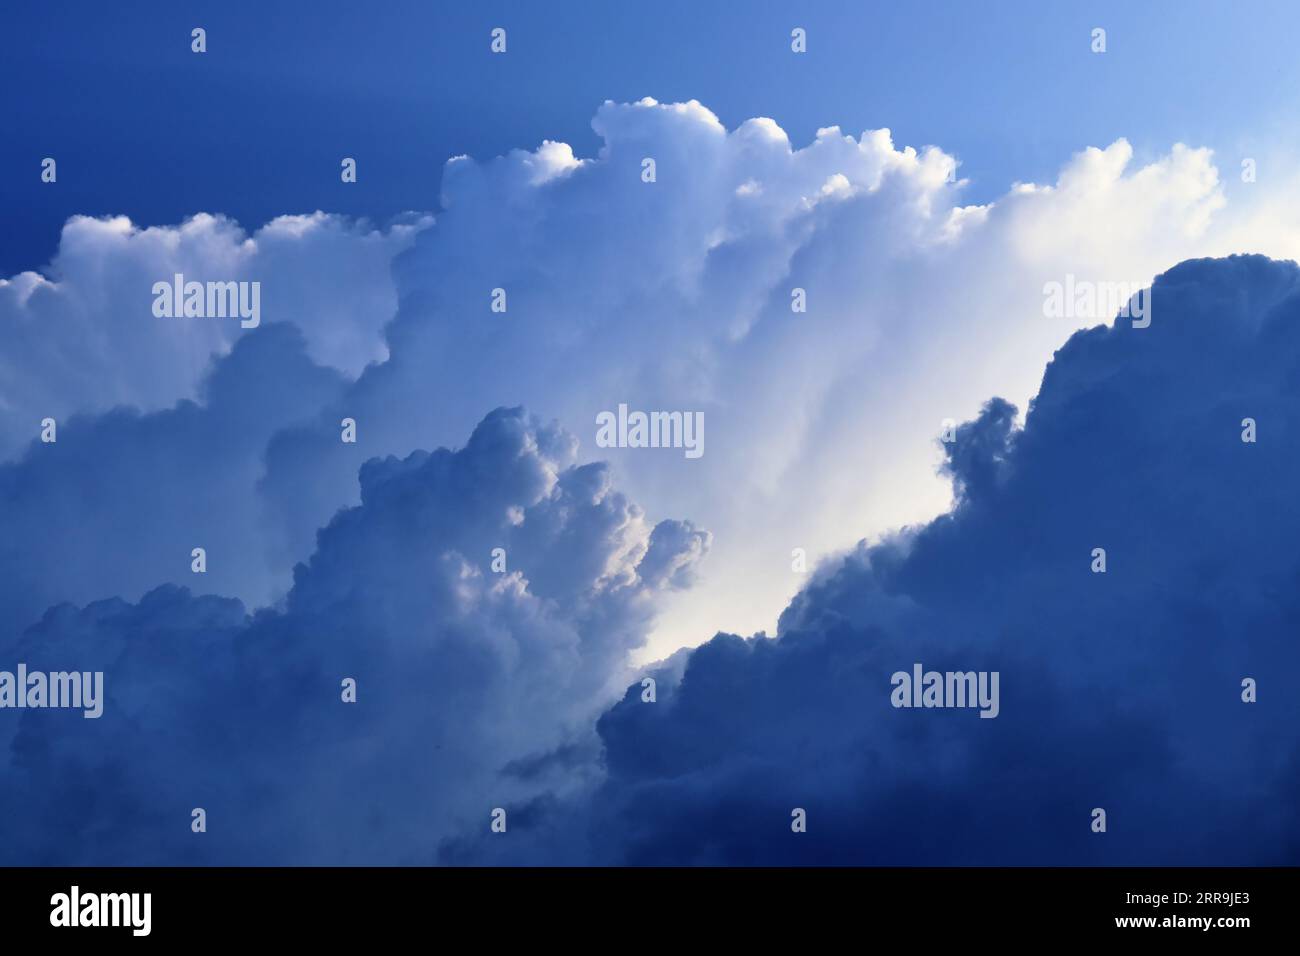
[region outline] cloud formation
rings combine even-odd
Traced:
[[[478,425],[465,448],[366,461],[360,472],[361,505],[341,512],[322,530],[312,559],[299,566],[283,608],[249,613],[240,602],[165,585],[132,604],[120,599],[54,607],[6,649],[32,669],[104,671],[104,716],[86,721],[78,711],[15,711],[3,722],[4,818],[9,822],[0,854],[9,863],[433,863],[440,842],[541,791],[563,794],[585,781],[582,773],[548,773],[556,752],[595,754],[594,718],[627,679],[626,653],[643,642],[659,593],[688,583],[691,566],[708,549],[709,535],[684,521],[647,522],[640,509],[612,487],[606,465],[575,465],[573,437],[516,409],[497,409]],[[191,809],[207,811],[207,833],[190,832]],[[356,680],[356,703],[343,703],[343,679]],[[504,548],[505,569],[492,570],[493,548]]]
[[[302,333],[291,323],[270,323],[238,339],[232,351],[214,364],[198,389],[197,401],[183,400],[170,409],[146,413],[125,406],[100,415],[77,415],[61,421],[55,443],[32,442],[22,459],[0,466],[0,524],[8,530],[0,543],[0,617],[11,637],[36,620],[49,605],[66,601],[80,604],[115,595],[134,600],[163,582],[191,583],[191,550],[202,547],[208,553],[207,585],[218,592],[270,602],[277,573],[284,573],[276,554],[262,546],[264,515],[256,494],[266,444],[281,428],[312,415],[344,391],[344,376],[310,361]],[[340,453],[358,466],[355,446],[338,443]]]
[[[1293,458],[1296,267],[1257,258],[1186,262],[1158,279],[1150,329],[1101,315],[1044,316],[1046,281],[1145,281],[1175,260],[1271,233],[1251,214],[1224,222],[1226,192],[1208,151],[1182,147],[1142,165],[1124,141],[1076,155],[1051,185],[1017,185],[989,206],[964,206],[952,156],[896,147],[887,129],[852,137],[832,127],[798,150],[770,119],[727,130],[703,105],[642,102],[600,107],[601,153],[581,160],[563,143],[448,165],[438,222],[416,217],[381,231],[324,214],[278,219],[250,236],[220,217],[142,230],[123,220],[72,219],[50,274],[0,281],[0,321],[12,346],[0,360],[0,610],[7,661],[106,671],[105,717],[29,711],[3,723],[7,853],[12,862],[1293,862],[1297,835],[1275,798],[1296,793],[1294,668]],[[891,709],[889,675],[918,661],[938,669],[1001,671],[1001,715]],[[610,448],[610,464],[588,462],[599,413],[619,406],[704,413],[708,453]],[[262,281],[264,325],[154,319],[149,288],[172,276]],[[653,706],[630,680],[629,656],[660,657],[723,629],[726,633],[659,666]],[[867,539],[809,579],[790,570],[794,547],[816,556]],[[1108,807],[1113,834],[1142,832],[1145,842],[1098,839],[1086,827],[1092,806]],[[488,811],[509,807],[512,839],[483,843]],[[933,443],[944,419],[968,419],[942,457]],[[1263,674],[1259,704],[1240,703],[1240,679]],[[1203,823],[1242,815],[1259,824],[1249,835]],[[209,840],[188,832],[193,806],[210,811]],[[33,440],[46,414],[60,419],[56,444]],[[808,809],[809,833],[789,833],[790,808]],[[208,549],[207,577],[189,571],[195,546]],[[358,679],[358,703],[339,701],[342,677]],[[1260,441],[1239,441],[1242,418],[1258,420]],[[1107,548],[1107,574],[1089,571],[1092,548]],[[742,639],[778,615],[777,638]],[[357,443],[340,442],[342,419],[357,422]],[[1016,408],[1037,394],[1022,432]]]
[[[197,281],[260,281],[264,321],[298,325],[314,360],[355,377],[367,363],[387,356],[380,332],[397,307],[390,262],[430,220],[416,215],[381,230],[320,212],[312,215],[279,217],[250,235],[226,218],[199,213],[178,226],[137,227],[125,217],[74,217],[64,225],[58,253],[44,273],[26,272],[0,281],[0,327],[5,343],[0,368],[0,455],[8,458],[38,435],[42,418],[62,419],[75,413],[103,413],[120,404],[149,412],[169,408],[180,399],[194,399],[211,359],[228,351],[240,335],[239,321],[216,319],[159,319],[152,314],[154,282],[171,282],[177,272]]]
[[[273,442],[264,487],[288,553],[302,553],[319,523],[352,494],[350,476],[333,451],[335,424],[344,414],[366,423],[366,446],[376,455],[453,440],[489,406],[520,403],[564,422],[589,443],[599,414],[619,407],[700,410],[708,421],[709,449],[698,461],[631,448],[607,452],[631,492],[651,510],[681,509],[714,529],[718,542],[699,591],[683,595],[654,648],[660,655],[718,627],[768,628],[801,581],[789,572],[793,547],[821,555],[903,522],[929,519],[949,504],[948,488],[934,477],[933,439],[944,420],[970,417],[990,393],[1022,403],[1033,394],[1050,355],[1078,328],[1111,321],[1112,312],[1049,320],[1042,313],[1044,283],[1066,277],[1142,282],[1205,245],[1226,199],[1209,151],[1177,146],[1167,155],[1140,165],[1125,141],[1074,156],[1051,185],[1017,185],[990,206],[964,206],[955,159],[936,148],[901,148],[884,129],[851,136],[832,126],[798,149],[770,119],[752,119],[730,132],[701,104],[646,101],[601,106],[592,125],[605,144],[596,156],[580,159],[559,142],[481,162],[460,156],[447,165],[440,217],[395,264],[402,305],[388,333],[391,359],[370,369],[318,421],[286,431]],[[508,296],[504,314],[490,309],[495,288]],[[645,158],[655,159],[655,182],[641,180]],[[795,289],[803,290],[807,312],[791,311]]]
[[[137,228],[124,219],[70,221],[48,279],[28,273],[0,284],[0,319],[15,345],[0,362],[0,454],[21,455],[45,415],[102,414],[118,404],[158,413],[199,394],[208,366],[245,334],[232,320],[156,320],[147,289],[174,274],[262,281],[264,321],[297,324],[312,363],[342,373],[347,383],[312,409],[266,410],[274,429],[242,472],[251,482],[228,529],[246,529],[235,550],[255,556],[252,574],[220,580],[220,590],[255,606],[279,599],[334,511],[357,502],[356,469],[362,458],[458,443],[490,407],[522,405],[562,422],[590,449],[598,413],[618,407],[702,412],[708,422],[709,450],[697,460],[635,448],[605,451],[621,482],[652,514],[690,514],[718,535],[700,587],[674,598],[647,652],[652,659],[718,629],[767,630],[803,580],[790,570],[793,548],[817,557],[944,511],[950,500],[931,441],[944,420],[971,417],[990,393],[1022,405],[1036,390],[1045,362],[1075,329],[1110,321],[1110,313],[1044,317],[1043,285],[1073,275],[1085,280],[1146,283],[1169,264],[1191,256],[1240,250],[1296,252],[1283,210],[1295,184],[1258,185],[1260,201],[1225,209],[1229,192],[1208,150],[1180,146],[1142,163],[1125,140],[1079,152],[1050,184],[1015,184],[994,203],[966,206],[956,159],[937,148],[899,148],[886,128],[852,136],[831,126],[797,149],[774,121],[758,117],[728,131],[703,104],[645,101],[601,105],[592,123],[605,145],[591,158],[554,141],[485,161],[456,156],[447,166],[438,218],[413,216],[382,231],[326,214],[281,217],[249,236],[228,220],[200,214],[178,227]],[[97,578],[100,593],[68,592],[69,600],[144,593],[138,579]],[[345,416],[358,421],[357,455],[340,454],[337,429]],[[656,182],[641,181],[645,158],[656,160]],[[494,289],[505,291],[507,312],[491,311]],[[807,312],[791,311],[795,289],[802,290]],[[205,469],[221,475],[230,467],[214,459]]]
[[[661,674],[657,703],[643,703],[636,685],[599,723],[609,777],[582,810],[552,815],[537,828],[594,820],[585,845],[602,848],[605,863],[1075,864],[1294,864],[1300,852],[1293,805],[1300,787],[1300,655],[1297,649],[1300,518],[1289,504],[1300,470],[1296,382],[1300,366],[1300,268],[1258,257],[1184,262],[1157,279],[1152,293],[1163,320],[1137,330],[1126,321],[1076,334],[1052,361],[1021,431],[1009,403],[995,399],[958,431],[945,460],[958,495],[952,512],[827,564],[782,614],[777,638],[719,635]],[[993,720],[964,709],[897,709],[891,705],[891,675],[920,661],[927,669],[1001,673],[1001,713]],[[806,809],[808,833],[791,832],[791,810]],[[1107,811],[1107,833],[1090,829],[1095,807]],[[1246,677],[1258,683],[1258,703],[1242,702]],[[1246,417],[1258,424],[1256,443],[1241,440]],[[1106,550],[1106,572],[1094,573],[1094,548]]]

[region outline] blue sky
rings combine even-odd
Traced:
[[[1300,231],[1300,158],[1291,128],[1296,12],[1282,4],[899,4],[316,4],[307,17],[284,5],[11,6],[0,17],[0,88],[9,124],[0,151],[0,838],[3,863],[716,863],[1057,864],[1296,863],[1300,844],[1292,807],[1300,784],[1296,631]],[[892,679],[914,668],[1002,675],[999,712],[894,705]],[[18,667],[104,673],[102,716],[14,704],[6,675]],[[698,422],[699,453],[601,441],[601,419],[625,409]],[[256,319],[206,307],[217,283],[256,298]],[[210,285],[192,311],[164,309],[175,276]],[[491,28],[509,31],[505,55],[489,52]],[[358,182],[340,180],[341,158],[357,158]],[[508,839],[488,828],[498,809],[509,814]],[[207,29],[207,53],[190,52],[194,26]],[[807,29],[808,52],[790,50],[792,28]],[[40,182],[45,156],[57,158],[57,182]],[[1145,320],[1123,311],[1142,288]]]
[[[602,100],[701,100],[730,128],[752,116],[771,116],[802,146],[820,126],[839,125],[851,133],[888,125],[901,143],[941,145],[960,158],[973,201],[992,199],[1014,180],[1041,181],[1081,146],[1127,137],[1142,156],[1179,141],[1248,152],[1284,132],[1289,115],[1285,94],[1300,78],[1289,44],[1300,14],[1288,3],[1063,3],[927,4],[922,11],[887,3],[745,3],[743,7],[670,1],[647,7],[605,3],[390,3],[377,10],[363,4],[322,2],[304,16],[287,5],[200,3],[183,7],[149,0],[126,10],[89,3],[8,5],[0,45],[0,99],[12,124],[0,157],[0,200],[9,226],[0,240],[0,274],[46,264],[64,219],[71,214],[125,214],[141,224],[171,224],[197,211],[221,212],[252,228],[279,214],[323,210],[382,219],[406,209],[436,209],[442,163],[460,152],[483,158],[557,138],[587,156],[598,146],[589,119]],[[46,154],[58,157],[63,171],[58,190],[44,189],[33,171]],[[362,164],[356,188],[340,187],[336,157],[357,154]],[[793,25],[809,30],[810,56],[790,58],[787,38]],[[189,53],[189,30],[197,24],[210,33],[209,53],[201,59]],[[496,25],[509,29],[509,56],[490,55],[487,34]],[[1106,56],[1091,55],[1087,36],[1096,25],[1109,31]]]

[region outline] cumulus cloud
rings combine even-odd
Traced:
[[[1293,267],[1251,259],[1181,265],[1158,281],[1151,328],[1109,327],[1111,314],[1043,315],[1046,281],[1144,281],[1187,255],[1292,237],[1257,204],[1233,214],[1210,152],[1181,146],[1142,164],[1125,141],[1079,153],[1051,184],[1017,184],[992,204],[965,206],[955,159],[939,149],[897,148],[888,129],[851,136],[831,126],[799,149],[767,118],[728,131],[703,105],[641,102],[599,108],[600,153],[579,159],[564,143],[448,165],[437,223],[418,216],[382,231],[326,215],[280,218],[249,236],[228,220],[200,215],[178,227],[138,229],[123,219],[70,221],[51,269],[0,282],[0,321],[11,346],[0,359],[0,601],[7,657],[37,666],[105,669],[110,699],[101,721],[30,712],[7,724],[7,819],[35,820],[6,850],[20,862],[476,862],[493,859],[750,861],[849,858],[885,862],[1137,859],[1072,832],[1080,799],[1151,827],[1153,860],[1282,859],[1295,836],[1258,795],[1293,790],[1296,761],[1285,702],[1237,703],[1239,676],[1293,665],[1277,638],[1293,614],[1285,512]],[[962,669],[1002,669],[1006,694],[998,720],[896,712],[887,706],[888,672],[957,658]],[[264,327],[153,318],[150,285],[173,275],[263,282]],[[619,406],[705,413],[708,450],[600,449],[612,464],[589,464],[598,413]],[[637,690],[598,720],[628,682],[628,655],[657,657],[715,633],[765,629],[802,583],[773,640],[722,636],[659,667],[660,701],[651,709]],[[1202,812],[1255,813],[1261,829],[1234,849],[1173,843],[1174,821]],[[791,551],[830,552],[869,539],[811,581],[791,571]],[[476,839],[492,806],[510,806],[514,841],[484,846]],[[196,844],[185,817],[193,805],[240,827]],[[227,597],[190,595],[189,551],[208,549],[207,587]],[[787,840],[790,806],[836,824]],[[1277,438],[1242,447],[1234,429],[1249,414]],[[942,459],[934,441],[945,418],[970,420]],[[1192,733],[1230,772],[1195,766]],[[1100,544],[1111,553],[1108,575],[1088,573],[1088,552]],[[45,415],[61,421],[57,444],[32,440]],[[358,704],[338,701],[342,676],[359,679]],[[357,421],[357,443],[340,442],[342,419]],[[1038,394],[1022,433],[1016,409]],[[1243,744],[1249,719],[1268,726]]]
[[[138,227],[124,217],[73,217],[64,227],[57,255],[46,270],[0,279],[0,332],[6,345],[0,356],[0,455],[8,458],[38,434],[42,418],[105,411],[122,404],[149,412],[169,408],[180,399],[194,399],[210,360],[228,351],[243,332],[235,319],[160,319],[153,314],[153,285],[183,273],[187,281],[261,281],[261,312],[266,323],[290,322],[301,328],[313,359],[355,377],[367,363],[387,356],[380,332],[397,307],[390,262],[430,220],[416,215],[381,230],[338,217],[318,214],[277,218],[250,235],[224,217],[199,214],[178,226]]]
[[[934,521],[858,548],[823,568],[782,614],[776,638],[719,635],[661,673],[657,703],[643,704],[637,685],[599,723],[609,777],[582,807],[545,806],[533,825],[544,848],[566,827],[603,862],[663,863],[1052,864],[1283,864],[1300,855],[1293,805],[1300,782],[1300,698],[1296,681],[1300,518],[1290,503],[1300,470],[1296,385],[1300,359],[1300,268],[1260,257],[1185,262],[1156,279],[1154,294],[1164,320],[1137,330],[1126,320],[1073,335],[1049,367],[1021,431],[1009,403],[995,399],[957,433],[945,461],[957,492],[954,509]],[[981,720],[973,709],[895,709],[890,676],[919,662],[928,670],[1000,672],[1000,715]],[[795,806],[807,810],[807,834],[789,828]],[[1258,703],[1242,702],[1242,680],[1258,681]],[[1092,810],[1107,811],[1107,833],[1091,832]],[[1258,442],[1242,442],[1243,418],[1257,422]],[[1108,570],[1094,574],[1092,553],[1105,548]]]
[[[103,670],[105,685],[103,717],[86,721],[79,712],[26,710],[3,722],[4,819],[24,824],[7,830],[0,854],[14,863],[429,863],[444,839],[488,821],[492,808],[523,802],[540,792],[564,794],[588,778],[573,768],[557,779],[555,753],[594,754],[594,718],[626,675],[626,653],[643,641],[659,593],[679,585],[708,546],[709,535],[684,521],[647,522],[640,509],[612,487],[606,465],[576,465],[574,437],[517,409],[497,409],[478,425],[465,448],[366,461],[360,472],[361,505],[341,512],[323,529],[311,559],[298,567],[283,608],[249,613],[240,602],[165,585],[133,604],[119,599],[54,607],[7,649],[34,670]],[[201,838],[190,832],[190,812],[204,808],[209,830]],[[341,681],[357,680],[357,702],[342,702]],[[505,569],[492,569],[492,549],[504,548]]]
[[[1296,183],[1258,184],[1257,200],[1225,208],[1229,192],[1208,150],[1175,145],[1168,154],[1139,163],[1127,141],[1080,151],[1050,184],[1015,184],[994,203],[965,205],[958,161],[938,148],[899,147],[887,128],[854,135],[830,126],[799,147],[771,119],[754,118],[729,131],[699,102],[667,105],[650,99],[601,105],[592,123],[604,146],[589,158],[556,141],[484,161],[458,156],[447,165],[438,220],[414,216],[383,231],[327,215],[282,217],[249,235],[225,219],[199,215],[178,227],[139,229],[123,219],[70,221],[48,278],[28,273],[0,283],[0,317],[12,346],[0,360],[0,455],[17,456],[36,433],[40,419],[128,406],[153,414],[200,396],[205,369],[246,333],[234,322],[154,319],[148,284],[176,273],[263,281],[265,321],[299,325],[310,361],[350,380],[311,411],[266,412],[276,426],[241,473],[252,481],[228,530],[249,529],[238,550],[258,556],[256,573],[220,581],[220,590],[256,606],[278,598],[333,512],[359,500],[355,472],[361,459],[457,443],[490,407],[521,404],[563,422],[590,448],[597,414],[617,407],[704,412],[710,442],[700,459],[642,449],[603,449],[625,488],[653,514],[689,514],[716,532],[714,559],[701,569],[701,586],[674,597],[645,655],[652,659],[719,629],[768,629],[803,579],[790,571],[793,548],[817,557],[902,523],[928,520],[950,503],[932,441],[944,420],[971,417],[990,393],[1024,404],[1053,353],[1075,329],[1111,321],[1107,311],[1051,319],[1042,314],[1043,284],[1067,278],[1142,283],[1184,257],[1246,249],[1293,252],[1294,234],[1276,197],[1295,194]],[[358,421],[358,445],[340,450],[337,429],[345,416]],[[104,577],[102,593],[75,592],[66,599],[144,592]],[[507,312],[490,311],[494,288],[507,293]],[[641,181],[645,158],[656,160],[656,182]],[[790,311],[795,288],[805,292],[807,312]]]
[[[703,105],[646,101],[601,106],[592,125],[605,143],[596,156],[579,160],[555,142],[481,163],[464,156],[447,165],[440,217],[395,264],[402,304],[388,334],[391,359],[366,371],[342,400],[314,421],[276,436],[263,485],[286,553],[302,553],[319,523],[356,493],[333,448],[335,423],[344,414],[366,423],[366,448],[377,455],[452,440],[492,405],[521,403],[567,423],[589,442],[598,413],[618,407],[702,411],[708,423],[709,447],[697,461],[635,448],[607,452],[630,490],[653,511],[679,510],[714,528],[718,541],[699,588],[681,595],[651,649],[659,655],[721,627],[768,628],[801,579],[790,571],[792,548],[822,555],[902,522],[925,520],[948,506],[949,489],[935,477],[934,437],[944,420],[970,417],[994,391],[1020,404],[1033,394],[1050,355],[1078,328],[1109,322],[1112,312],[1049,319],[1043,315],[1043,285],[1071,273],[1089,281],[1145,282],[1209,242],[1226,198],[1209,150],[1179,147],[1147,164],[1136,163],[1128,142],[1082,151],[1047,185],[1018,184],[994,204],[965,206],[955,159],[936,148],[898,147],[887,129],[852,136],[832,126],[798,149],[771,119],[754,119],[729,132]],[[507,293],[507,312],[491,311],[493,289]],[[656,160],[656,182],[642,182],[643,159]],[[806,292],[807,312],[792,312],[793,289]]]
[[[344,391],[344,376],[310,361],[302,333],[291,323],[273,323],[246,333],[210,370],[197,389],[196,401],[185,400],[166,410],[144,413],[126,406],[101,415],[80,414],[61,421],[55,443],[32,442],[21,459],[0,466],[0,525],[7,530],[0,542],[0,616],[7,634],[16,634],[52,604],[64,601],[83,603],[116,595],[134,600],[163,582],[192,583],[191,554],[196,547],[206,550],[208,587],[264,603],[273,599],[280,554],[260,546],[265,516],[256,494],[266,444],[281,428],[312,415]],[[360,464],[353,446],[339,443],[339,453]]]

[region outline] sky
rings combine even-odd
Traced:
[[[588,123],[603,100],[702,101],[731,129],[752,116],[770,116],[801,146],[830,124],[852,132],[888,126],[904,144],[939,144],[961,159],[974,201],[988,201],[1016,181],[1043,181],[1076,150],[1126,137],[1143,157],[1179,141],[1253,155],[1293,127],[1285,95],[1300,79],[1288,42],[1299,15],[1289,3],[997,3],[975,13],[959,3],[931,3],[922,14],[888,3],[745,3],[742,10],[671,0],[634,12],[609,3],[393,2],[378,10],[352,3],[320,3],[306,17],[287,5],[138,2],[129,10],[82,2],[51,5],[18,0],[7,5],[0,45],[0,98],[11,125],[0,159],[0,202],[8,226],[0,240],[0,275],[45,266],[56,249],[61,223],[71,215],[125,214],[144,226],[175,223],[198,211],[223,213],[252,229],[278,215],[323,210],[382,220],[404,211],[436,209],[443,163],[458,153],[485,158],[554,138],[589,156],[600,144]],[[51,154],[66,170],[58,190],[44,189],[30,169]],[[357,184],[342,188],[335,157],[356,154],[362,165]],[[1099,26],[1109,31],[1105,57],[1070,39]],[[788,32],[798,24],[809,32],[809,56],[789,57]],[[201,63],[189,52],[189,30],[200,24],[212,39]],[[508,27],[508,56],[492,56],[485,38],[496,25]]]
[[[1290,128],[1295,11],[1282,4],[871,5],[321,4],[306,18],[278,5],[9,6],[0,22],[0,87],[9,122],[0,155],[0,760],[8,863],[1295,863],[1300,834],[1279,811],[1300,785],[1294,679],[1293,414],[1299,357],[1300,156]],[[1001,675],[1001,710],[898,706],[890,682],[913,668]],[[4,671],[103,672],[103,716],[5,704]],[[699,449],[605,446],[597,423],[621,407],[698,419]],[[257,290],[257,308],[241,315],[171,314],[176,275]],[[1088,290],[1052,310],[1051,287]]]

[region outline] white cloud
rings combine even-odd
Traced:
[[[384,450],[441,441],[492,404],[520,402],[563,421],[586,440],[584,454],[611,455],[650,512],[691,515],[718,535],[702,586],[684,595],[660,631],[655,653],[704,638],[716,628],[768,627],[800,580],[790,570],[790,549],[803,546],[814,556],[945,507],[949,489],[932,473],[939,456],[933,442],[942,419],[970,417],[991,393],[1025,402],[1052,353],[1081,322],[1046,319],[1042,311],[1042,284],[1067,273],[1117,281],[1144,280],[1202,248],[1225,201],[1209,151],[1181,147],[1137,169],[1127,142],[1080,152],[1049,185],[1013,188],[995,204],[964,205],[954,158],[937,149],[897,148],[887,129],[852,137],[831,126],[799,150],[771,119],[752,119],[729,133],[700,105],[673,106],[605,103],[592,124],[606,144],[559,181],[536,182],[529,153],[455,165],[444,184],[447,214],[419,240],[398,271],[406,301],[392,332],[404,353],[357,390],[365,417],[381,420],[372,439]],[[702,409],[709,424],[709,451],[698,462],[645,450],[593,450],[594,415],[621,402],[637,408]],[[488,289],[508,289],[509,313],[488,312]],[[790,289],[807,290],[808,313],[790,312]],[[640,181],[640,160],[656,158],[657,182]],[[390,409],[430,410],[394,417]]]
[[[199,213],[178,226],[138,227],[122,216],[100,219],[78,216],[65,223],[58,252],[43,275],[29,271],[0,282],[0,409],[0,455],[7,457],[36,436],[42,417],[61,419],[75,412],[101,412],[121,403],[152,411],[197,395],[198,386],[212,356],[226,353],[241,330],[237,321],[159,319],[152,314],[152,285],[179,273],[198,281],[261,280],[263,321],[292,321],[303,329],[313,359],[356,376],[367,363],[387,356],[380,331],[397,307],[390,262],[430,220],[416,216],[381,230],[322,213],[276,218],[250,236],[227,218]]]
[[[944,508],[949,490],[934,474],[940,421],[970,417],[994,393],[1024,406],[1054,350],[1087,321],[1045,318],[1042,285],[1069,275],[1106,281],[1146,281],[1184,257],[1240,251],[1295,255],[1298,242],[1295,181],[1239,187],[1221,180],[1210,151],[1182,146],[1141,165],[1125,140],[1069,158],[1052,184],[1014,184],[993,204],[965,205],[955,158],[936,148],[898,148],[885,128],[854,137],[830,126],[799,150],[770,118],[751,119],[730,132],[700,103],[664,105],[648,100],[601,106],[592,125],[605,142],[596,157],[580,158],[556,141],[482,162],[461,156],[447,164],[437,225],[370,233],[325,216],[277,220],[249,238],[227,221],[201,217],[173,230],[131,230],[119,221],[74,220],[65,233],[56,287],[23,276],[0,288],[0,320],[18,325],[63,322],[56,344],[19,336],[33,363],[0,362],[0,400],[98,408],[113,400],[157,407],[191,391],[208,352],[228,346],[209,329],[139,327],[129,343],[99,335],[110,303],[134,302],[136,284],[172,270],[229,267],[305,297],[280,313],[303,323],[314,358],[353,373],[377,358],[338,405],[322,410],[315,424],[273,443],[263,491],[284,574],[311,549],[315,529],[356,496],[355,460],[337,454],[339,416],[357,418],[366,456],[455,443],[492,407],[519,404],[560,421],[581,439],[584,458],[611,457],[628,492],[654,516],[687,516],[716,533],[700,586],[679,596],[657,635],[654,654],[708,638],[714,629],[767,628],[803,579],[790,571],[790,549],[804,547],[812,558]],[[675,451],[595,449],[595,415],[624,401],[634,408],[703,410],[708,424],[707,454],[692,462]],[[54,395],[24,375],[29,363],[52,382],[72,382],[71,368],[104,368],[103,380]],[[492,288],[508,292],[507,313],[489,310]],[[806,289],[808,312],[790,311],[793,287]],[[656,183],[641,182],[641,162],[656,159]]]

